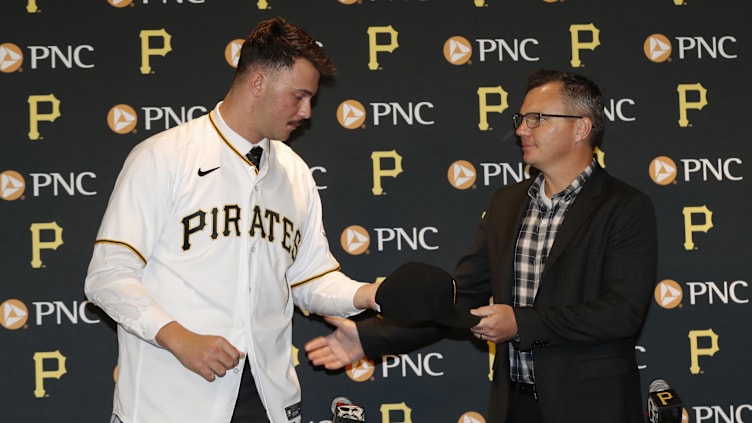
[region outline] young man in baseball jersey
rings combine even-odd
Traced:
[[[334,66],[314,40],[302,30],[278,17],[259,24],[244,43],[233,84],[222,102],[208,114],[154,136],[137,145],[129,155],[115,185],[98,234],[84,288],[88,297],[118,323],[119,374],[114,397],[113,421],[127,423],[179,422],[301,422],[301,394],[291,355],[291,327],[294,304],[317,314],[349,316],[374,306],[374,285],[353,281],[339,271],[339,263],[331,256],[322,223],[320,198],[307,164],[283,142],[311,113],[311,101],[317,90],[320,75],[333,76]]]

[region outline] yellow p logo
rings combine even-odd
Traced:
[[[570,63],[574,67],[581,67],[580,50],[584,49],[593,50],[600,45],[599,36],[599,29],[591,23],[589,24],[571,25],[570,28],[571,40],[572,58]],[[588,42],[580,41],[580,34],[584,32],[589,32],[591,35],[592,41]]]
[[[684,246],[685,250],[691,250],[695,248],[695,245],[693,241],[693,232],[702,232],[706,233],[713,227],[712,218],[713,212],[708,209],[704,204],[703,206],[693,207],[684,207],[683,209],[685,233],[685,239]],[[704,217],[704,223],[698,224],[693,223],[693,216],[698,215]]]
[[[380,52],[393,52],[399,45],[397,41],[398,36],[398,32],[394,30],[390,24],[389,26],[385,26],[369,27],[367,31],[369,38],[369,59],[368,68],[371,70],[377,70],[379,66],[377,54]],[[380,34],[387,34],[390,40],[388,44],[378,44],[377,37]]]
[[[171,47],[171,36],[164,28],[157,30],[143,30],[139,33],[141,40],[141,65],[140,70],[142,74],[147,74],[151,73],[152,69],[150,65],[150,56],[158,55],[163,57],[172,50]],[[162,47],[158,48],[154,48],[150,47],[151,43],[151,38],[162,38]]]
[[[679,110],[680,118],[678,122],[680,127],[685,127],[689,126],[689,122],[687,118],[687,110],[691,109],[700,110],[706,105],[708,104],[707,99],[707,90],[699,83],[695,84],[681,84],[677,86],[677,91],[679,94]],[[698,96],[698,101],[688,101],[688,92],[696,92]]]
[[[391,177],[396,178],[403,171],[402,164],[402,157],[394,150],[389,151],[374,151],[371,156],[373,164],[373,184],[372,191],[374,195],[380,195],[384,192],[381,183],[381,179],[384,177]],[[381,160],[385,158],[391,158],[394,162],[394,167],[390,169],[382,169],[381,164]]]
[[[53,122],[60,116],[60,102],[53,93],[46,95],[32,95],[28,97],[30,123],[30,127],[28,135],[30,140],[37,140],[41,137],[38,128],[38,124],[40,121]],[[48,113],[39,113],[39,107],[40,103],[49,103],[51,107],[51,111]]]
[[[46,395],[46,391],[44,388],[44,383],[45,379],[60,379],[63,375],[67,373],[66,366],[66,357],[61,354],[59,350],[49,352],[36,352],[33,357],[35,364],[35,387],[34,394],[36,398],[41,398]],[[45,360],[54,360],[57,364],[55,370],[45,370],[44,364]]]
[[[480,120],[478,126],[481,131],[486,131],[489,129],[488,116],[489,113],[493,112],[501,114],[502,112],[508,108],[508,94],[500,85],[495,87],[479,87],[477,91],[479,106],[479,110]],[[498,104],[490,105],[488,99],[489,95],[499,95],[499,100]]]
[[[690,331],[688,336],[690,340],[690,347],[691,361],[690,372],[693,374],[699,374],[701,370],[699,363],[699,356],[712,356],[719,350],[718,341],[718,336],[711,328],[706,330],[698,330]],[[710,342],[710,347],[699,347],[699,338],[707,338]]]
[[[41,254],[41,250],[46,249],[56,250],[59,246],[63,244],[62,233],[63,229],[55,222],[49,222],[45,223],[34,223],[29,227],[32,234],[32,255],[31,266],[34,268],[38,268],[42,267]],[[51,241],[41,241],[41,235],[42,231],[53,231],[53,237]]]

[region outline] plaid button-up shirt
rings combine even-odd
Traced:
[[[529,200],[518,236],[515,252],[515,276],[514,307],[528,307],[533,305],[548,254],[554,242],[558,230],[564,220],[567,210],[574,202],[577,195],[595,169],[596,163],[594,159],[589,166],[563,191],[554,195],[552,199],[547,198],[544,191],[544,178],[540,173],[528,191]],[[510,341],[510,380],[528,383],[535,383],[533,351],[518,351]]]

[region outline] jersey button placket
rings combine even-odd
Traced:
[[[258,233],[256,236],[251,239],[251,246],[250,250],[251,256],[251,270],[257,265],[258,261],[254,256],[257,252],[257,248],[256,243],[259,242]],[[254,184],[253,189],[254,193],[251,194],[252,199],[251,201],[252,205],[257,203],[260,196],[260,190],[258,184]],[[252,287],[253,283],[251,277],[248,282],[248,292],[252,292]]]

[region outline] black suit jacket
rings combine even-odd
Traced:
[[[644,422],[644,409],[634,347],[655,286],[657,267],[657,240],[654,207],[647,196],[597,168],[570,208],[559,230],[547,260],[533,307],[514,308],[519,334],[518,348],[533,351],[536,381],[541,410],[546,423]],[[527,192],[533,179],[495,191],[469,252],[460,260],[454,272],[458,287],[458,304],[471,308],[487,304],[491,295],[495,304],[512,304],[514,284],[514,251],[522,216],[529,199]],[[379,319],[367,319],[357,323],[366,356],[377,357],[383,354],[408,351],[422,342],[441,336],[443,329],[436,327],[408,327]],[[507,343],[500,343],[497,348],[488,420],[492,423],[504,423],[508,404],[509,366]]]

